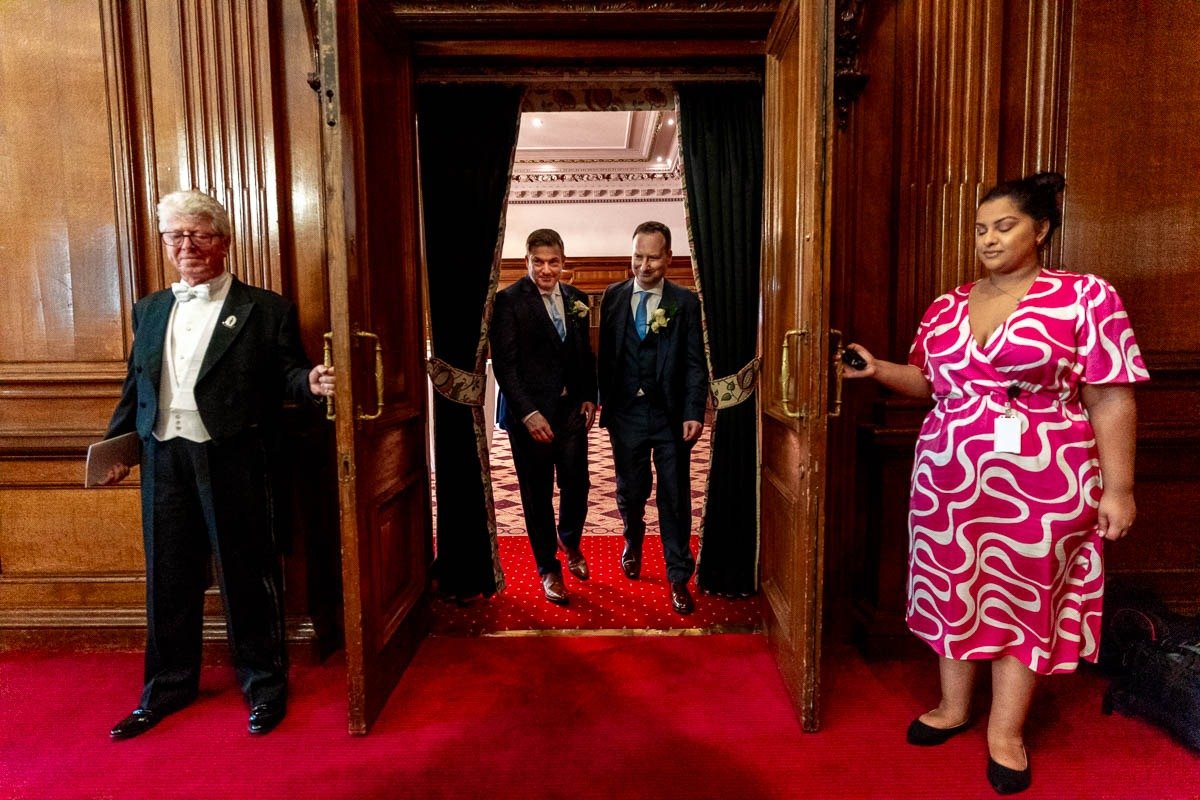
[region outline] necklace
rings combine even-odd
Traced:
[[[1023,299],[1023,295],[1016,295],[999,286],[989,274],[988,281],[994,289],[1020,302]],[[1026,290],[1028,292],[1028,286]]]

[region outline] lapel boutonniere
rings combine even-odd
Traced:
[[[587,304],[579,300],[575,300],[569,309],[569,313],[573,316],[580,319],[586,318],[589,312],[589,308]]]
[[[666,329],[678,311],[677,307],[673,305],[665,307],[660,305],[653,313],[649,322],[649,328],[651,332],[659,333]]]
[[[225,319],[222,324],[227,328],[231,329],[235,327],[238,321],[236,316],[231,315]]]

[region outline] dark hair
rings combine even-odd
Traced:
[[[526,240],[526,254],[530,254],[534,248],[546,246],[553,247],[557,247],[561,255],[565,256],[565,250],[561,236],[554,229],[537,229],[530,233]]]
[[[1012,201],[1021,212],[1033,218],[1035,222],[1048,221],[1049,227],[1045,238],[1041,244],[1045,246],[1061,223],[1061,211],[1058,198],[1066,186],[1064,176],[1056,172],[1041,172],[1022,178],[999,183],[986,193],[980,202],[980,205],[995,199],[1006,198]]]
[[[654,221],[646,221],[637,226],[631,238],[635,238],[640,234],[646,234],[657,233],[662,235],[664,239],[666,249],[670,251],[671,245],[671,232],[668,226],[660,222]]]

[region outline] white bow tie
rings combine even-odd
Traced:
[[[172,283],[171,289],[179,303],[187,302],[194,298],[199,298],[205,300],[210,300],[210,288],[207,283],[191,286],[184,282]]]

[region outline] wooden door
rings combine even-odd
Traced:
[[[422,268],[411,56],[401,42],[380,42],[352,0],[320,0],[318,11],[327,252],[332,326],[331,348],[338,379],[335,409],[350,732],[364,734],[376,718],[428,628],[428,576],[432,556],[431,517],[426,438],[426,379],[422,341]]]
[[[768,637],[805,730],[817,730],[823,572],[825,472],[828,357],[827,312],[827,229],[831,54],[829,29],[833,21],[828,3],[784,0],[768,40],[765,111],[764,247],[762,280],[761,471],[762,588]]]

